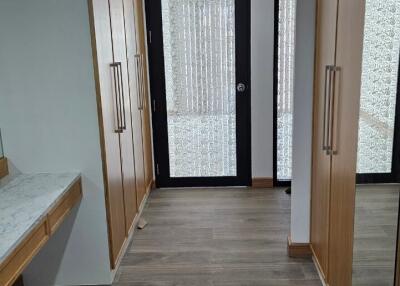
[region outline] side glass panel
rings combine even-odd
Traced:
[[[167,109],[168,139],[170,170],[170,177],[204,177],[237,176],[236,139],[236,122],[235,35],[235,0],[220,0],[216,1],[204,0],[162,0],[162,16]]]
[[[277,143],[276,141],[277,149],[277,180],[291,180],[292,174],[292,131],[293,109],[293,96],[294,74],[295,35],[296,7],[296,0],[279,0],[279,14],[278,37],[278,63],[277,96]]]
[[[360,107],[357,173],[391,173],[392,169],[392,164],[395,112],[397,89],[399,63],[400,31],[400,1],[396,0],[367,0],[366,7],[362,72],[362,79]]]

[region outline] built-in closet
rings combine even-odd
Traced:
[[[352,264],[353,236],[357,147],[360,90],[361,86],[361,70],[365,0],[317,0],[317,18],[315,64],[314,93],[314,108],[313,131],[311,225],[311,247],[315,261],[324,280],[329,286],[350,286],[352,279]]]
[[[146,54],[143,46],[144,38],[140,36],[140,27],[144,27],[141,23],[143,7],[133,0],[89,0],[89,11],[90,15],[97,99],[102,150],[103,169],[106,192],[106,200],[111,266],[116,267],[126,245],[137,215],[152,184],[153,179],[150,129],[150,122],[147,98]]]

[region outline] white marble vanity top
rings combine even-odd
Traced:
[[[61,173],[57,174],[51,173],[42,173],[38,174],[22,174],[17,176],[0,189],[0,265],[7,257],[30,232],[62,197],[69,187],[79,179],[80,173]]]

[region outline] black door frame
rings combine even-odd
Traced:
[[[171,178],[169,172],[169,159],[168,144],[167,121],[167,113],[165,91],[165,79],[161,6],[161,0],[145,0],[146,18],[148,37],[148,48],[152,114],[153,137],[156,183],[156,187],[192,187],[223,186],[251,186],[251,91],[250,48],[250,1],[246,0],[235,0],[235,19],[241,19],[240,25],[236,25],[235,30],[236,36],[236,51],[240,51],[240,56],[236,52],[236,83],[243,82],[247,86],[245,94],[236,95],[236,110],[237,114],[236,127],[237,155],[237,172],[238,176],[232,177],[191,177]]]
[[[399,61],[398,74],[397,89],[395,110],[393,146],[392,155],[392,173],[365,173],[356,175],[356,180],[357,184],[383,183],[400,183],[400,161],[397,159],[400,158],[400,60]],[[400,59],[400,53],[398,58]]]

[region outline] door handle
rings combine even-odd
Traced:
[[[141,103],[140,107],[142,111],[144,107],[145,85],[144,84],[144,55],[142,54],[140,54],[140,76],[141,82],[140,80],[141,97]]]
[[[324,88],[324,102],[323,109],[324,107],[323,116],[323,135],[322,150],[327,152],[328,155],[329,153],[329,140],[328,142],[329,127],[326,125],[329,125],[330,107],[330,97],[331,75],[331,67],[330,65],[326,65],[325,69]],[[329,93],[329,98],[328,96]]]
[[[240,83],[237,84],[237,91],[240,92],[244,92],[246,90],[246,86],[245,84],[240,82]]]
[[[117,133],[122,133],[123,131],[122,126],[121,128],[122,123],[121,104],[119,76],[118,65],[117,63],[111,63],[110,65],[112,72],[115,100],[115,108],[114,110],[116,114],[114,114],[114,123],[115,127],[114,132]]]
[[[338,153],[337,138],[338,140],[338,114],[339,110],[340,90],[340,77],[341,67],[335,66],[332,67],[333,79],[333,84],[331,94],[332,92],[332,115],[329,123],[331,127],[330,128],[331,132],[330,139],[330,154],[335,155]],[[339,80],[336,79],[339,78]]]
[[[136,54],[135,56],[136,70],[136,88],[138,96],[137,97],[137,102],[138,110],[142,110],[142,101],[141,96],[142,98],[141,92],[142,94],[141,85],[141,66],[140,62],[141,60],[141,56],[140,54]]]
[[[122,130],[126,130],[126,118],[125,101],[124,90],[123,79],[122,64],[121,62],[117,62],[118,67],[117,68],[119,71],[120,92],[122,107],[123,108],[120,108],[122,120],[122,124],[121,128]]]

